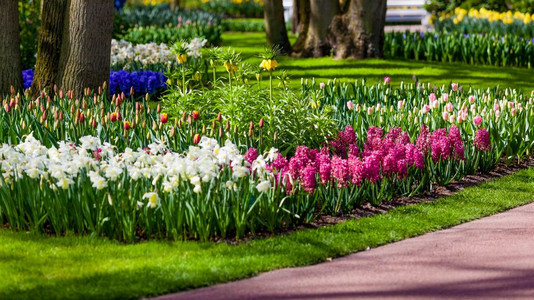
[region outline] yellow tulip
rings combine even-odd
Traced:
[[[177,54],[177,59],[179,64],[184,64],[187,60],[187,55],[185,54]]]

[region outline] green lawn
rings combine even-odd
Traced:
[[[95,237],[46,237],[29,233],[14,233],[8,230],[0,230],[0,299],[55,299],[59,298],[82,299],[135,298],[189,289],[250,276],[276,268],[305,265],[321,262],[330,257],[337,257],[357,251],[433,231],[499,212],[534,200],[534,168],[463,190],[455,195],[432,202],[397,208],[386,214],[347,222],[314,230],[302,230],[289,235],[257,240],[235,246],[223,243],[169,242],[146,242],[133,245],[125,245]]]
[[[422,82],[437,85],[447,85],[453,82],[458,82],[464,86],[473,86],[483,88],[498,86],[518,88],[529,94],[534,88],[534,70],[524,68],[498,67],[475,65],[469,65],[458,63],[443,63],[420,61],[387,60],[381,59],[353,60],[336,60],[330,57],[318,58],[297,59],[286,57],[279,57],[280,66],[278,70],[287,70],[292,79],[292,85],[297,87],[300,83],[300,78],[315,78],[319,81],[327,81],[336,78],[341,81],[348,82],[365,78],[372,84],[383,80],[384,76],[390,76],[392,84],[399,85],[401,81],[412,82],[414,74]],[[249,63],[259,63],[258,53],[263,51],[265,43],[265,33],[224,33],[222,37],[224,46],[230,46],[243,53]],[[291,41],[294,42],[295,37],[291,35]]]

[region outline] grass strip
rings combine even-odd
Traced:
[[[284,267],[308,265],[324,261],[329,257],[336,257],[434,231],[493,214],[534,201],[534,169],[529,169],[463,190],[453,195],[431,202],[396,208],[385,214],[345,222],[334,226],[298,231],[288,235],[255,240],[237,245],[189,242],[167,242],[153,241],[130,245],[120,244],[103,238],[84,236],[49,237],[30,233],[17,233],[4,229],[0,230],[0,299],[51,299],[66,298],[71,299],[136,298],[174,292],[252,276],[262,272]]]

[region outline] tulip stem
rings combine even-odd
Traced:
[[[182,82],[183,92],[183,96],[187,95],[186,94],[185,77],[185,67],[183,63],[182,66]]]

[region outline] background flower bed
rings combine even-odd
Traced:
[[[479,34],[454,34],[414,33],[404,32],[406,33],[390,33],[386,34],[384,50],[384,55],[389,58],[399,58],[431,61],[452,62],[461,62],[469,64],[484,64],[498,66],[509,66],[526,67],[531,68],[534,63],[534,41],[513,35],[507,36],[495,36]]]

